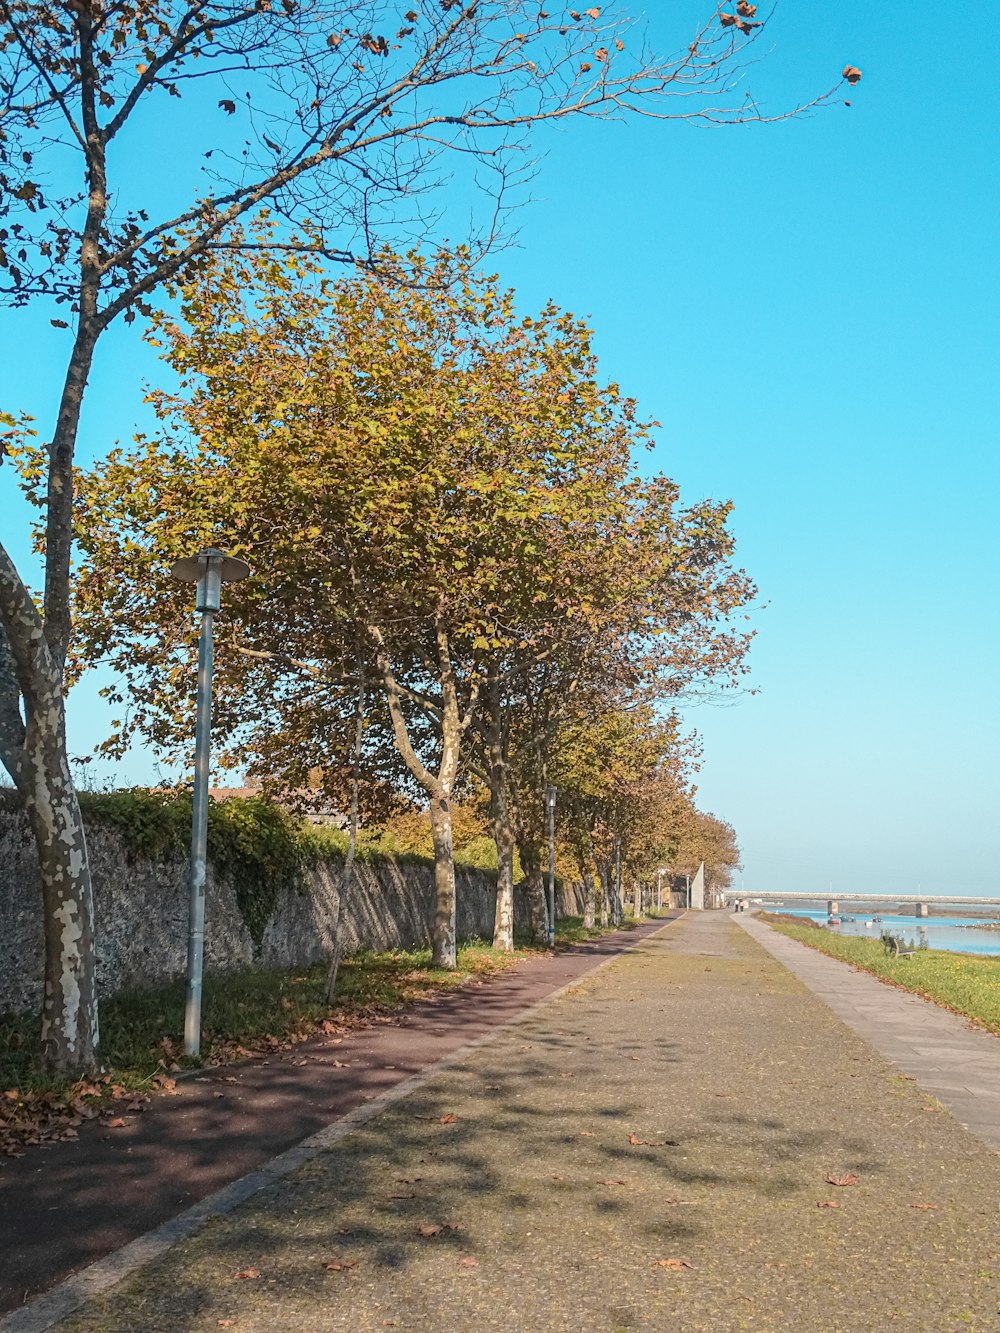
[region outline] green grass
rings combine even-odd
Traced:
[[[1000,1035],[1000,958],[980,956],[920,948],[910,957],[889,957],[880,941],[837,934],[790,916],[758,912],[758,918],[783,934],[866,971],[879,978],[929,999]]]
[[[431,968],[431,949],[360,953],[342,960],[333,1008],[323,1004],[326,965],[283,971],[247,967],[221,975],[207,975],[204,980],[202,1058],[196,1061],[183,1055],[185,980],[153,989],[125,991],[101,1003],[102,1054],[109,1087],[115,1084],[130,1090],[144,1090],[158,1073],[206,1064],[219,1064],[298,1042],[335,1027],[347,1027],[394,1012],[433,993],[452,989],[470,978],[497,973],[538,951],[517,933],[515,953],[507,954],[478,939],[460,943],[456,970]],[[71,1084],[51,1078],[36,1062],[40,1021],[34,1016],[0,1014],[0,1094],[8,1089],[70,1095]],[[577,915],[558,919],[556,947],[565,947],[607,934],[607,929],[586,930]]]

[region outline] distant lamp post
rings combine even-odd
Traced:
[[[186,1054],[197,1056],[200,1051],[209,782],[211,713],[214,646],[214,617],[221,607],[221,584],[242,580],[250,574],[250,568],[246,563],[215,548],[207,548],[195,556],[177,560],[170,573],[178,581],[196,583],[196,611],[202,615],[199,643],[192,826],[192,844],[189,883],[190,899],[184,1041]]]
[[[555,820],[556,788],[548,785],[545,789],[545,805],[547,817],[549,848],[549,877],[548,888],[549,946],[554,948],[555,940]]]
[[[658,910],[662,910],[663,903],[662,890],[662,885],[663,877],[666,872],[666,868],[658,868],[657,873],[657,906]]]

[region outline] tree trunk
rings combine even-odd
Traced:
[[[342,953],[342,934],[346,901],[351,885],[356,854],[359,811],[359,773],[363,748],[365,712],[365,675],[363,665],[360,669],[361,676],[355,714],[355,735],[352,751],[352,775],[348,849],[338,886],[338,902],[332,947],[324,993],[324,1003],[329,1006],[333,1001]]]
[[[606,865],[599,865],[598,872],[601,888],[601,904],[600,923],[603,929],[609,926],[610,920],[610,868]]]
[[[45,988],[42,1017],[42,1058],[51,1072],[74,1077],[93,1072],[98,1063],[99,1043],[95,967],[94,903],[84,828],[67,758],[61,664],[57,666],[45,641],[43,624],[6,551],[0,544],[0,682],[0,757],[23,799],[37,850],[43,901],[45,944]],[[24,721],[19,708],[24,700]]]
[[[435,864],[435,912],[432,955],[432,966],[453,969],[457,966],[456,923],[456,890],[450,801],[448,795],[436,795],[429,801]]]
[[[95,1071],[99,1056],[99,1035],[95,967],[95,930],[93,894],[84,828],[66,757],[64,712],[61,698],[53,697],[43,727],[32,719],[26,730],[24,764],[31,781],[21,788],[38,852],[44,911],[45,953],[45,983],[41,1035],[42,1057],[47,1068],[58,1074],[78,1077]]]
[[[543,877],[541,868],[536,859],[535,849],[528,843],[521,842],[518,847],[522,868],[524,872],[524,882],[529,904],[532,944],[546,946],[549,938],[547,904]]]
[[[497,893],[493,945],[507,952],[514,951],[513,865],[515,846],[515,835],[511,819],[505,788],[502,782],[493,797],[493,822],[498,861]]]
[[[594,929],[596,922],[596,894],[594,878],[590,868],[585,865],[581,869],[585,897],[584,902],[583,925],[585,929]]]
[[[481,694],[482,712],[480,732],[485,742],[487,776],[490,790],[493,831],[498,861],[497,892],[493,941],[495,947],[511,953],[514,947],[513,865],[516,838],[508,779],[506,747],[506,728],[503,720],[495,666],[491,664],[488,687]]]

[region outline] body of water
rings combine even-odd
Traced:
[[[905,947],[918,947],[924,944],[929,948],[981,955],[1000,955],[1000,929],[975,929],[997,918],[937,917],[917,919],[914,915],[882,914],[881,924],[865,925],[872,920],[872,913],[854,912],[849,910],[841,914],[840,925],[826,926],[832,932],[845,935],[857,935],[878,940],[882,931],[886,930],[908,942]],[[773,910],[827,924],[827,912],[822,910],[775,906]]]

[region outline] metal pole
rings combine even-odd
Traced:
[[[214,634],[214,607],[207,606],[199,582],[199,600],[202,612],[197,689],[195,758],[190,876],[190,905],[184,1041],[186,1054],[197,1056],[200,1051],[208,813],[208,794],[210,775],[210,743]]]
[[[657,906],[658,910],[662,910],[662,882],[664,871],[662,868],[657,870]]]
[[[548,823],[549,855],[549,880],[548,887],[549,909],[549,946],[554,948],[555,940],[555,848],[554,844],[555,826],[555,789],[550,787],[546,791],[546,799]]]

